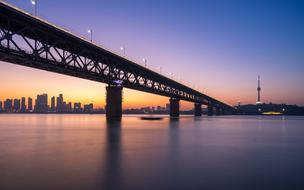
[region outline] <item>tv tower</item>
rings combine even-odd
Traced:
[[[261,88],[260,85],[260,76],[258,76],[258,85],[257,89],[258,93],[258,96],[256,104],[261,104],[260,95]]]

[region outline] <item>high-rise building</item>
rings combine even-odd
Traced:
[[[57,112],[60,112],[58,113],[63,112],[63,95],[61,94],[60,93],[58,98],[57,96],[57,99],[56,104],[57,102],[56,106]]]
[[[169,111],[170,109],[170,104],[166,104],[166,111]]]
[[[4,111],[7,112],[12,112],[13,108],[13,100],[11,99],[6,99],[4,102]]]
[[[0,112],[3,111],[2,102],[1,100],[0,103]]]
[[[54,95],[51,99],[51,111],[54,112],[56,110],[55,105],[55,97]]]
[[[14,99],[13,110],[13,112],[20,112],[20,107],[21,107],[20,103],[20,99]]]
[[[93,104],[92,103],[90,104],[84,105],[84,112],[89,113],[93,111]]]
[[[31,111],[33,110],[32,98],[29,97],[28,100],[28,110]]]
[[[72,112],[72,103],[70,101],[67,105],[67,112]]]
[[[26,105],[25,101],[26,101],[25,97],[22,97],[21,100],[21,112],[25,112],[26,110]]]
[[[44,113],[48,111],[48,95],[46,94],[40,94],[42,95],[37,95],[37,97],[35,107],[35,112]]]
[[[62,107],[62,112],[67,112],[67,106],[66,102],[63,102]]]
[[[79,103],[74,103],[74,112],[77,112],[78,113],[82,111],[81,107],[81,103],[77,102]]]

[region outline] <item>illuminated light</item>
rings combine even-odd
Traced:
[[[126,48],[123,46],[121,46],[120,49],[123,53],[124,57],[125,57],[126,52]]]
[[[92,29],[88,29],[87,31],[90,35],[90,42],[94,41],[93,40],[93,30]]]
[[[284,113],[280,112],[264,112],[261,114],[266,115],[281,115]]]
[[[117,86],[122,86],[123,82],[124,81],[118,79],[113,81]]]
[[[36,5],[36,0],[31,0],[31,3],[34,5]]]
[[[160,75],[162,72],[162,67],[158,66],[160,67],[156,67],[159,69]]]
[[[147,59],[143,58],[142,60],[144,63],[145,67],[147,67]]]

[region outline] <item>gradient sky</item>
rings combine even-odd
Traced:
[[[145,57],[148,61],[148,66],[155,70],[161,65],[164,74],[172,73],[176,80],[186,81],[199,90],[234,106],[240,100],[243,104],[256,102],[257,75],[261,75],[262,91],[262,102],[297,104],[304,106],[304,1],[256,0],[237,1],[219,0],[187,0],[182,1],[162,0],[88,0],[84,1],[60,0],[38,0],[38,15],[47,20],[84,37],[88,38],[87,29],[92,28],[94,33],[93,39],[97,43],[120,54],[119,49],[122,45],[126,47],[127,58],[140,62]],[[103,107],[105,100],[105,85],[99,83],[0,62],[0,78],[1,84],[0,99],[28,96],[34,97],[37,93],[47,93],[52,96],[61,93],[70,101],[78,100],[84,103],[92,102],[99,107]],[[125,89],[124,94],[124,107],[132,107],[158,105],[163,105],[167,102],[168,98]],[[34,12],[29,0],[8,0],[8,2],[29,12]],[[183,107],[189,107],[193,105],[183,103]]]

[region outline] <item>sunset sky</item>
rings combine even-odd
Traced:
[[[168,75],[171,71],[175,79],[190,83],[194,88],[229,104],[234,105],[240,100],[243,104],[256,102],[257,75],[261,76],[262,91],[261,100],[265,102],[282,103],[304,105],[304,2],[294,0],[250,0],[246,1],[210,0],[150,0],[88,0],[84,1],[60,0],[38,0],[38,16],[73,32],[78,35],[88,38],[87,29],[93,29],[93,41],[121,55],[120,47],[125,46],[127,58],[140,62],[145,57],[148,61],[148,67],[155,70],[161,65],[163,74]],[[0,99],[26,97],[30,96],[34,98],[36,94],[47,93],[51,96],[63,93],[67,101],[87,103],[94,103],[95,107],[104,107],[105,97],[105,84],[90,81],[6,63],[0,61]],[[146,106],[164,105],[168,102],[168,98],[149,94],[132,90],[124,89],[124,108]],[[13,5],[32,13],[33,7],[29,0],[7,0]],[[191,104],[183,103],[183,108],[191,108]]]

